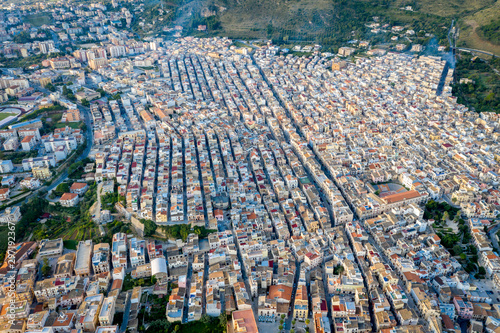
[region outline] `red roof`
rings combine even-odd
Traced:
[[[28,143],[35,137],[31,135],[27,136],[22,140],[22,143]]]
[[[74,183],[73,183],[70,189],[73,190],[79,190],[85,188],[87,185],[87,183],[80,183],[76,182]]]
[[[61,196],[60,200],[62,201],[71,200],[78,196],[76,193],[65,193]]]

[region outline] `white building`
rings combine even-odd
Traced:
[[[12,207],[7,207],[4,211],[4,212],[0,214],[0,223],[17,223],[21,218],[20,206],[14,206]]]
[[[48,155],[46,156],[24,159],[22,163],[23,165],[23,170],[25,171],[29,171],[34,167],[54,167],[56,164],[56,160],[54,156],[55,155]]]
[[[162,278],[167,277],[168,274],[167,270],[167,266],[165,258],[156,258],[151,261],[151,265],[152,275],[153,276],[157,278]]]
[[[11,172],[14,168],[11,160],[2,160],[0,163],[0,173],[7,173]]]

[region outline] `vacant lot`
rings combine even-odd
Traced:
[[[80,122],[70,122],[64,123],[60,122],[55,125],[55,128],[62,128],[69,127],[73,129],[78,129],[82,123]]]
[[[42,13],[40,14],[30,15],[26,17],[26,20],[34,26],[41,26],[45,24],[50,24],[52,21],[50,16],[49,15],[49,14]]]

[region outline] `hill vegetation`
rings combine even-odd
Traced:
[[[276,43],[282,44],[302,42],[321,44],[333,50],[351,39],[370,39],[377,43],[388,43],[392,34],[373,34],[366,25],[375,21],[384,24],[405,26],[423,34],[434,34],[443,46],[452,19],[464,18],[480,12],[487,13],[489,17],[496,12],[497,2],[493,0],[327,0],[187,0],[176,2],[177,6],[169,20],[183,26],[185,34],[226,36],[235,39],[271,39]],[[197,31],[198,25],[207,25],[207,31],[202,33]],[[145,11],[150,17],[151,11]]]
[[[493,59],[487,62],[479,58],[466,53],[457,55],[457,62],[455,70],[455,74],[458,82],[452,86],[454,96],[457,96],[458,102],[472,108],[477,112],[492,111],[500,114],[500,84],[499,75],[494,72],[493,68],[500,68],[500,58]]]
[[[494,3],[483,8],[477,11],[467,15],[459,17],[460,35],[458,45],[487,51],[500,55],[500,38],[494,38],[494,35],[488,32],[492,32],[496,21],[497,23],[497,33],[498,31],[498,19],[500,16],[500,1],[494,1]]]
[[[488,24],[483,26],[478,29],[479,33],[480,36],[485,39],[493,43],[500,43],[500,19],[496,19],[498,20],[493,20]]]
[[[317,43],[335,48],[352,39],[373,38],[381,43],[391,36],[379,36],[372,34],[366,24],[374,22],[374,18],[381,24],[409,26],[416,31],[424,30],[434,34],[440,39],[445,38],[451,19],[447,17],[442,17],[434,14],[402,10],[394,0],[289,0],[285,1],[275,0],[208,0],[201,9],[202,16],[216,17],[221,21],[217,31],[208,31],[214,34],[243,39],[271,39],[276,43],[302,42]]]
[[[460,24],[460,45],[500,53],[500,44],[496,50],[495,43],[499,43],[498,28],[500,13],[500,1],[494,0],[172,0],[164,3],[165,12],[158,1],[148,0],[142,13],[135,18],[131,29],[142,37],[158,33],[169,37],[176,31],[173,26],[183,26],[182,35],[211,36],[226,36],[233,39],[258,39],[262,40],[271,39],[276,44],[305,43],[318,43],[324,46],[323,51],[334,51],[352,39],[371,40],[373,44],[383,45],[390,43],[394,33],[373,33],[368,23],[379,23],[381,28],[385,23],[391,26],[398,25],[415,31],[417,35],[412,37],[414,43],[426,44],[433,34],[441,45],[447,45],[446,36],[453,19]],[[409,43],[409,39],[401,37],[398,42]],[[199,26],[207,26],[205,30]]]

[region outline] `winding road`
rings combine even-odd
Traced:
[[[83,153],[74,161],[76,162],[80,161],[84,159],[89,155],[93,145],[93,135],[90,116],[90,110],[80,105],[77,105],[79,110],[84,117],[86,128],[85,136],[87,145]],[[41,192],[45,191],[49,192],[54,189],[60,184],[68,178],[68,174],[66,170],[56,178],[52,182],[49,186],[43,186],[38,189],[33,191],[30,195],[26,196],[24,201],[22,201],[14,206],[20,206],[27,201],[35,196],[39,195]],[[38,86],[36,89],[46,94],[50,94],[50,91],[42,87]]]
[[[489,230],[488,234],[491,240],[495,250],[499,253],[500,253],[500,246],[496,234],[500,229],[500,223],[498,224]]]

